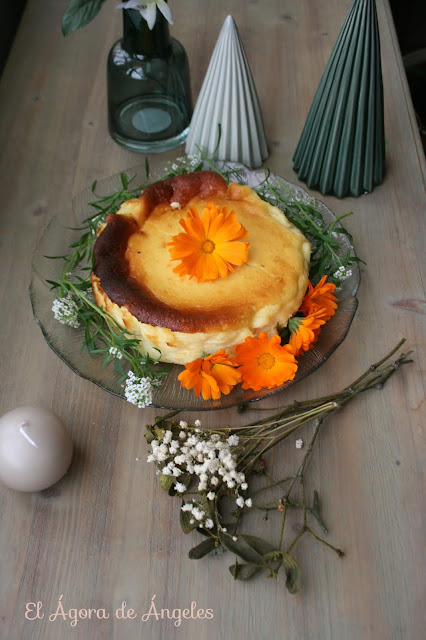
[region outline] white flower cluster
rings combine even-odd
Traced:
[[[117,347],[111,346],[109,350],[109,353],[114,356],[118,359],[122,359],[123,355],[121,352]]]
[[[235,493],[236,503],[240,508],[252,506],[251,498],[245,499],[238,493],[240,489],[244,492],[248,487],[244,473],[237,471],[237,460],[233,449],[239,445],[239,437],[231,434],[226,440],[219,434],[200,430],[201,422],[197,419],[194,424],[195,430],[188,429],[188,424],[184,421],[179,422],[180,430],[175,440],[172,430],[166,430],[161,440],[157,439],[151,442],[151,452],[148,456],[147,461],[156,463],[163,475],[179,478],[183,474],[189,474],[196,477],[198,483],[197,487],[199,492],[206,492],[207,499],[211,501],[215,500],[217,487],[222,483]],[[184,505],[183,511],[191,511],[195,519],[201,522],[203,518],[199,512],[199,505],[191,505],[192,511],[188,505]],[[174,487],[177,492],[183,494],[186,490],[186,486],[178,481]]]
[[[197,521],[198,526],[202,528],[211,529],[214,527],[214,523],[212,519],[208,517],[204,510],[196,503],[187,503],[182,506],[182,511],[190,512],[191,515],[190,524],[195,524]]]
[[[176,171],[183,167],[194,168],[198,165],[200,161],[200,157],[193,155],[187,155],[189,156],[178,157],[171,165],[171,170]]]
[[[78,306],[69,293],[67,296],[57,299],[53,301],[52,309],[55,319],[59,321],[60,323],[77,329],[80,325],[78,318]]]
[[[351,269],[347,269],[346,267],[342,265],[337,270],[333,275],[336,279],[343,280],[344,280],[352,276],[352,271]]]
[[[152,379],[148,377],[138,377],[131,371],[128,372],[128,377],[125,384],[125,398],[131,403],[138,406],[138,408],[143,408],[152,404],[152,396],[154,387],[159,385],[160,381]]]

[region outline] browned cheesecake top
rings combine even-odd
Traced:
[[[296,311],[306,288],[309,256],[309,246],[303,235],[289,223],[281,212],[260,199],[250,188],[232,183],[228,186],[221,176],[213,172],[200,172],[184,175],[158,182],[145,189],[139,198],[125,202],[117,214],[110,214],[95,244],[94,252],[95,260],[94,273],[100,281],[100,285],[111,301],[120,307],[126,307],[130,313],[142,323],[188,333],[222,331],[262,325],[262,313],[268,318],[283,312],[287,315]],[[235,212],[239,221],[248,230],[250,246],[248,262],[239,266],[228,277],[201,283],[187,276],[182,277],[173,272],[176,262],[171,261],[167,245],[174,236],[182,231],[179,221],[185,217],[190,209],[200,212],[210,202]]]

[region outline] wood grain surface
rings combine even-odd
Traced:
[[[327,422],[310,462],[309,487],[319,490],[330,539],[347,553],[342,560],[313,540],[302,539],[295,552],[303,571],[303,590],[294,597],[287,593],[282,575],[276,580],[255,579],[252,583],[234,582],[227,568],[232,560],[224,555],[191,562],[186,554],[199,538],[180,533],[178,500],[169,499],[159,487],[153,469],[145,463],[144,425],[153,421],[157,411],[140,410],[75,375],[48,347],[32,316],[28,290],[33,249],[52,214],[68,205],[72,197],[96,180],[144,162],[142,157],[116,146],[107,133],[105,67],[108,50],[120,35],[121,18],[110,1],[91,25],[64,39],[59,25],[67,0],[29,1],[0,85],[0,172],[1,190],[0,237],[1,361],[0,414],[21,405],[42,405],[60,414],[69,427],[77,450],[69,473],[52,489],[31,495],[0,488],[0,636],[2,640],[134,639],[337,640],[416,640],[424,634],[424,467],[422,353],[424,346],[425,295],[423,285],[425,222],[425,163],[387,0],[377,0],[381,39],[385,106],[387,174],[382,185],[359,199],[322,198],[336,214],[355,211],[347,221],[359,256],[364,259],[358,311],[346,340],[321,369],[285,393],[261,404],[272,407],[327,393],[347,384],[405,335],[416,362],[395,375],[384,389],[357,399]],[[215,41],[226,15],[233,14],[247,53],[261,103],[270,152],[266,165],[276,173],[297,184],[291,160],[317,85],[352,0],[170,0],[175,23],[171,33],[185,45],[190,62],[194,100],[198,95]],[[212,620],[186,620],[178,627],[170,620],[141,620],[155,594],[157,607],[186,608],[192,601],[215,612]],[[62,619],[48,620],[62,594],[65,608],[106,608],[111,618],[82,620],[74,627]],[[290,438],[268,459],[268,467],[276,474],[292,468],[300,455]],[[233,409],[202,415],[204,426],[236,424],[243,419]],[[276,538],[278,522],[253,515],[253,529]],[[124,601],[139,614],[136,620],[119,620],[112,614]],[[26,602],[43,602],[44,619],[26,620]]]

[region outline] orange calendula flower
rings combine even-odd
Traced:
[[[303,300],[300,308],[300,312],[307,316],[318,310],[322,309],[326,311],[324,318],[326,323],[334,314],[337,307],[337,297],[333,295],[335,289],[335,285],[331,283],[325,283],[327,276],[323,276],[316,286],[314,288],[309,281],[308,290]]]
[[[219,277],[226,278],[230,272],[235,271],[234,266],[242,265],[248,258],[249,243],[240,241],[248,236],[247,230],[238,222],[236,214],[228,211],[225,207],[216,206],[210,202],[202,211],[201,219],[195,209],[191,208],[186,218],[179,221],[185,232],[174,236],[168,246],[172,260],[180,260],[180,264],[172,270],[181,277],[188,275],[196,278],[198,282],[213,281]]]
[[[181,386],[187,389],[194,389],[197,398],[202,393],[204,400],[213,399],[219,399],[222,393],[225,395],[229,394],[233,387],[241,381],[241,373],[235,368],[235,364],[230,361],[225,351],[221,349],[216,354],[208,356],[204,358],[199,358],[185,365],[185,370],[179,374],[178,379],[181,383]]]
[[[242,376],[242,388],[258,391],[263,388],[272,388],[294,378],[298,367],[297,363],[289,345],[280,345],[280,335],[274,335],[270,340],[265,332],[261,332],[257,338],[247,337],[244,342],[236,347],[236,356],[233,360],[240,366],[239,370]]]
[[[312,348],[318,338],[322,325],[324,325],[328,318],[326,309],[322,308],[305,317],[294,317],[289,319],[288,326],[290,333],[289,345],[295,356]]]

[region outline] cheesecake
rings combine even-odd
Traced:
[[[94,248],[94,266],[91,278],[95,302],[118,322],[129,335],[139,340],[141,352],[164,362],[184,364],[222,349],[232,356],[235,347],[249,336],[255,337],[261,332],[276,334],[277,326],[284,327],[299,308],[308,284],[310,245],[304,236],[285,216],[281,210],[262,200],[249,186],[226,182],[219,174],[209,170],[178,176],[155,183],[144,189],[139,197],[124,202],[116,213],[109,214],[100,229]],[[221,210],[233,213],[247,232],[248,252],[247,260],[232,270],[227,276],[204,282],[176,272],[176,261],[171,259],[170,243],[182,230],[182,222],[190,213],[202,215],[205,208],[213,206]]]

